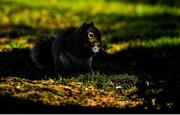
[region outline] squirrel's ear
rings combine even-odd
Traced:
[[[94,26],[94,22],[92,20],[90,23],[91,26]]]
[[[86,28],[87,24],[85,21],[80,27],[80,32],[81,32]]]
[[[86,26],[87,24],[85,21],[82,25],[82,26]]]

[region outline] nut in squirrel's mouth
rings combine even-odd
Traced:
[[[96,54],[100,52],[101,48],[102,47],[93,46],[91,49],[92,52]]]

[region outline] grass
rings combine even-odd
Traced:
[[[52,107],[52,111],[56,111],[57,113],[74,111],[73,109],[60,111],[58,107],[62,108],[66,106],[70,108],[70,105],[77,107],[97,108],[97,111],[103,108],[113,110],[120,113],[123,109],[128,111],[132,110],[144,112],[174,112],[179,111],[178,106],[179,101],[178,96],[179,79],[180,55],[179,51],[180,37],[180,15],[179,0],[172,1],[168,0],[166,2],[159,0],[150,2],[141,0],[135,2],[131,0],[114,0],[110,1],[106,0],[88,0],[90,1],[76,0],[72,1],[68,0],[37,0],[25,0],[27,1],[18,0],[14,1],[10,0],[0,0],[0,18],[1,16],[0,26],[0,100],[3,104],[8,105],[3,107],[2,112],[7,113],[11,111],[16,113],[27,112],[31,113],[41,111],[41,113],[45,112]],[[66,30],[70,27],[79,27],[82,22],[92,20],[102,33],[102,40],[105,48],[105,52],[95,57],[94,62],[94,68],[95,72],[83,74],[79,74],[70,76],[61,76],[55,77],[39,71],[31,61],[29,53],[33,43],[35,43],[39,35],[43,33],[56,34],[57,32]],[[32,103],[35,107],[39,108],[47,106],[42,112],[40,109],[30,108]],[[11,105],[16,105],[16,110],[12,109]],[[84,113],[87,113],[86,108]]]
[[[127,97],[128,93],[124,91],[123,95],[121,96],[113,90],[116,90],[112,85],[114,86],[111,81],[111,84],[106,81],[108,80],[104,80],[104,76],[100,75],[97,73],[92,73],[92,75],[88,74],[86,76],[82,75],[79,76],[79,79],[75,78],[77,79],[72,78],[67,80],[67,79],[61,77],[54,79],[56,80],[51,79],[47,80],[30,80],[19,78],[14,77],[10,77],[5,79],[0,79],[4,82],[0,84],[1,94],[6,95],[10,95],[14,97],[18,98],[22,100],[28,100],[54,106],[58,106],[68,104],[86,106],[90,106],[95,107],[93,106],[108,107],[115,107],[119,108],[132,107],[142,104],[142,99],[137,99],[132,101]],[[106,86],[107,88],[108,84],[111,88],[112,89],[108,89],[103,86]],[[100,84],[101,86],[98,85]]]

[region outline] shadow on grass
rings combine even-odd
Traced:
[[[104,36],[110,36],[103,41],[105,41],[108,43],[116,43],[120,41],[127,41],[137,39],[144,40],[153,39],[157,39],[161,37],[167,36],[168,37],[175,37],[180,36],[180,26],[179,19],[180,21],[180,16],[178,15],[167,13],[163,13],[161,14],[145,15],[140,17],[138,16],[124,16],[117,14],[112,14],[108,15],[104,14],[98,14],[97,17],[99,16],[101,17],[101,21],[98,23],[101,23],[103,25],[102,32]],[[109,17],[112,17],[110,20]]]
[[[6,52],[0,52],[0,64],[1,62],[0,68],[1,72],[0,70],[0,76],[2,77],[6,77],[15,76],[28,78],[27,77],[30,79],[43,79],[38,77],[42,76],[41,75],[40,70],[39,72],[33,63],[30,58],[30,50],[28,49],[13,49],[12,51]]]
[[[3,29],[0,32],[0,38],[3,37],[7,37],[11,39],[14,39],[22,36],[29,35],[38,36],[45,33],[48,34],[46,33],[52,34],[50,33],[55,33],[64,31],[67,29],[54,29],[39,27],[34,28],[25,24],[21,24],[19,25],[3,26],[0,27],[1,28]]]
[[[159,47],[155,48],[151,47],[150,48],[142,47],[135,47],[112,54],[105,54],[97,55],[95,58],[94,64],[96,70],[109,74],[116,74],[127,72],[141,73],[142,72],[147,73],[150,75],[155,76],[154,79],[156,80],[160,79],[164,79],[168,80],[172,78],[172,77],[169,76],[173,76],[174,81],[176,79],[180,79],[179,77],[180,73],[179,69],[180,67],[180,46],[178,45],[166,45]],[[1,73],[0,71],[0,76],[11,76],[16,75],[23,76],[28,76],[28,72],[33,78],[33,73],[39,73],[39,72],[30,57],[30,49],[20,49],[16,48],[11,51],[7,52],[0,52],[0,63],[1,63],[0,67]]]

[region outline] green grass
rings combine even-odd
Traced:
[[[0,18],[1,16],[0,26],[0,96],[9,96],[21,101],[25,101],[29,100],[37,104],[41,103],[47,105],[56,106],[72,104],[87,107],[103,108],[104,107],[114,107],[118,109],[123,109],[134,108],[138,110],[149,111],[177,111],[177,95],[176,90],[179,85],[179,81],[180,53],[179,54],[180,46],[180,9],[178,0],[171,1],[171,0],[164,1],[160,0],[150,2],[143,0],[136,1],[128,0],[90,0],[86,1],[82,0],[0,0]],[[79,27],[85,21],[93,21],[102,34],[102,39],[105,49],[105,53],[97,56],[94,61],[94,68],[95,72],[83,74],[79,74],[70,76],[61,76],[56,77],[42,73],[34,66],[30,58],[29,53],[33,43],[35,43],[39,35],[43,33],[55,34],[59,31],[63,31],[71,27]]]

